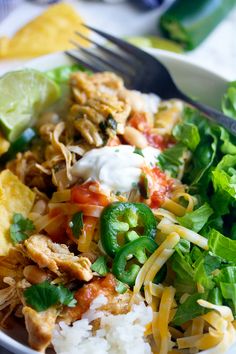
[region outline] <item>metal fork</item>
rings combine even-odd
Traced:
[[[169,72],[163,64],[151,55],[119,38],[87,25],[84,26],[109,41],[113,46],[111,47],[102,45],[96,41],[90,39],[77,31],[76,34],[96,46],[97,51],[81,47],[77,42],[72,43],[80,50],[72,51],[68,51],[65,53],[90,70],[96,72],[100,72],[106,70],[110,70],[116,72],[124,79],[125,83],[128,88],[138,90],[147,93],[155,93],[163,99],[169,99],[173,98],[180,99],[198,109],[210,120],[225,127],[229,131],[236,136],[236,121],[223,114],[219,111],[196,101],[184,94],[175,84]]]

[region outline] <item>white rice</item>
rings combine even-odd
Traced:
[[[90,354],[94,353],[99,354],[130,354],[134,352],[137,354],[151,354],[152,352],[149,343],[145,342],[144,334],[146,327],[152,320],[152,310],[142,302],[138,305],[134,305],[129,313],[120,315],[113,315],[107,312],[99,311],[98,308],[107,303],[107,299],[102,294],[93,301],[88,312],[84,314],[81,320],[74,322],[73,326],[69,326],[61,321],[54,332],[52,341],[55,350],[57,354]],[[101,324],[95,335],[92,331],[91,321],[100,317]]]

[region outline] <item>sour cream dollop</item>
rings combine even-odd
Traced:
[[[129,145],[120,145],[118,146],[106,147],[93,149],[86,153],[72,168],[71,172],[73,176],[82,178],[86,181],[91,180],[99,182],[103,190],[123,193],[131,191],[134,183],[138,183],[141,174],[141,170],[144,165],[153,166],[157,163],[157,157],[160,153],[160,150],[152,147],[145,147],[142,151],[143,156],[134,152],[135,148]]]

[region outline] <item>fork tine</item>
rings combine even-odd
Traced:
[[[123,40],[119,38],[117,38],[109,34],[90,26],[89,26],[85,24],[81,24],[85,27],[98,34],[104,38],[108,39],[108,40],[114,44],[116,44],[119,48],[124,50],[133,56],[140,60],[148,60],[153,59],[152,56],[135,46],[131,44],[130,44]]]
[[[73,53],[69,51],[64,52],[70,57],[81,64],[81,65],[94,72],[98,72],[102,70],[97,69],[99,68],[86,62],[82,59]]]
[[[125,71],[125,66],[121,67],[121,65],[114,62],[115,61],[110,62],[104,58],[99,56],[85,48],[81,46],[76,42],[71,40],[70,42],[73,44],[89,58],[93,58],[91,59],[99,62],[105,65],[105,67],[109,67],[115,71],[117,71],[122,74],[130,76],[131,74],[130,70],[127,68]],[[95,65],[95,62],[94,63]]]
[[[103,46],[94,40],[93,40],[89,38],[83,34],[77,31],[75,33],[82,38],[89,42],[93,44],[97,47],[103,52],[109,56],[110,56],[118,60],[118,62],[122,61],[131,66],[132,67],[134,63],[127,57],[125,57],[111,50],[110,49]]]

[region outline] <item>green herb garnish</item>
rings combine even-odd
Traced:
[[[135,148],[133,152],[140,155],[144,157],[142,150],[142,149],[135,147]]]
[[[97,273],[102,276],[103,276],[107,275],[108,271],[107,263],[106,260],[105,256],[103,256],[99,257],[93,264],[92,263],[91,270]]]
[[[70,220],[69,226],[71,229],[74,237],[78,239],[82,232],[84,224],[83,223],[83,214],[82,212],[78,212],[74,214],[71,221]]]
[[[68,289],[62,285],[58,286],[51,284],[47,281],[46,281],[39,284],[33,285],[24,291],[24,296],[27,304],[33,308],[38,312],[41,312],[46,310],[52,306],[58,304],[66,305],[73,308],[76,304],[76,300],[75,300],[72,292]]]
[[[30,232],[34,230],[35,228],[34,224],[33,223],[30,219],[24,217],[22,214],[18,213],[14,213],[13,217],[13,221],[10,227],[10,236],[12,241],[14,245],[25,240],[26,239],[30,236]]]

